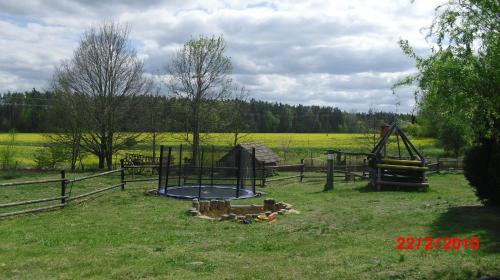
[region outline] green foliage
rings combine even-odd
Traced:
[[[0,150],[0,160],[2,165],[2,169],[5,170],[10,170],[14,168],[16,164],[15,159],[16,154],[16,150],[15,146],[16,142],[15,137],[16,139],[16,130],[12,129],[9,132],[9,138],[6,145],[3,146]]]
[[[471,142],[477,145],[467,153],[465,171],[467,177],[481,200],[498,204],[499,198],[498,186],[499,182],[495,174],[499,174],[498,145],[500,141],[500,83],[500,22],[499,18],[500,2],[483,0],[452,0],[436,9],[437,15],[428,33],[428,38],[437,43],[437,49],[428,57],[418,57],[407,41],[402,40],[400,44],[403,51],[416,61],[418,73],[401,80],[394,87],[417,83],[419,88],[415,95],[423,115],[427,115],[428,125],[439,130],[437,136],[444,147],[456,154]]]
[[[34,160],[36,164],[37,168],[44,169],[52,169],[56,168],[58,164],[60,164],[64,162],[68,159],[68,155],[64,146],[60,144],[56,144],[52,143],[45,147],[40,149],[36,150],[34,154]]]
[[[265,130],[272,132],[275,132],[279,126],[280,122],[280,119],[274,115],[271,111],[266,111],[264,115]]]
[[[451,154],[456,157],[462,154],[465,148],[469,145],[470,139],[469,133],[470,129],[464,125],[460,123],[456,123],[449,121],[451,122],[446,122],[441,125],[438,130],[438,136],[439,144],[443,147],[445,151]]]
[[[492,204],[500,206],[500,143],[485,138],[481,143],[475,146],[467,152],[465,159],[465,175],[468,180],[475,189],[477,196],[485,203]]]

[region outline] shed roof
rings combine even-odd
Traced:
[[[259,161],[267,163],[274,162],[278,162],[282,159],[281,158],[262,142],[250,142],[246,143],[240,143],[239,146],[240,146],[251,154],[252,152],[252,148],[255,148],[256,158]]]

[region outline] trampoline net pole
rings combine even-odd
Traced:
[[[242,152],[242,148],[243,147],[239,146],[238,147],[236,159],[237,169],[237,179],[236,194],[236,198],[239,198],[240,192],[240,187],[242,183],[241,180],[242,180],[241,175],[241,162]]]
[[[212,187],[214,183],[214,147],[212,144],[211,151],[211,162],[210,179],[210,183]]]
[[[180,144],[179,149],[179,158],[178,175],[178,186],[181,186],[181,182],[182,172],[183,171],[182,166],[182,156],[183,148],[182,144]]]
[[[199,169],[198,186],[198,196],[199,200],[201,197],[202,181],[203,169],[203,165],[204,151],[202,148],[201,152],[200,161],[199,159],[200,164]]]
[[[172,147],[169,147],[168,150],[168,155],[167,162],[166,171],[165,188],[164,186],[165,191],[165,195],[167,194],[168,182],[169,181],[170,165],[171,157]]]
[[[163,160],[163,155],[164,147],[162,144],[160,147],[160,156],[159,169],[158,174],[159,172],[158,187],[158,191],[160,191],[162,184],[162,174],[164,161]]]

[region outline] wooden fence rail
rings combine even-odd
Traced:
[[[6,217],[50,210],[64,207],[71,201],[73,201],[113,189],[120,187],[123,191],[126,183],[124,171],[124,168],[118,169],[80,177],[72,179],[66,179],[64,171],[61,171],[61,178],[54,179],[38,180],[19,182],[0,183],[0,187],[7,187],[40,184],[54,183],[56,182],[60,183],[60,194],[59,196],[13,202],[0,204],[0,208],[6,208],[27,205],[43,203],[55,201],[60,201],[60,203],[53,205],[29,209],[4,213],[0,213],[0,217]],[[66,189],[68,185],[83,181],[116,173],[120,172],[120,183],[110,186],[75,196],[73,196],[66,194]]]
[[[14,186],[23,185],[42,184],[44,183],[59,182],[64,180],[66,179],[59,178],[57,179],[38,180],[28,181],[18,182],[14,182],[4,183],[0,184],[0,187]]]

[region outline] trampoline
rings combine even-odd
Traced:
[[[254,193],[252,190],[246,189],[241,189],[240,188],[238,198],[236,192],[238,191],[236,187],[224,186],[207,186],[204,185],[200,186],[176,186],[168,187],[165,195],[165,188],[160,189],[158,192],[160,195],[164,195],[175,198],[184,199],[192,199],[196,198],[209,199],[239,199],[248,198],[261,194],[258,192]]]
[[[160,146],[159,176],[157,194],[164,196],[181,199],[222,199],[227,200],[249,198],[261,194],[256,191],[256,185],[257,175],[255,149],[250,152],[244,152],[241,147],[237,147],[232,154],[231,158],[227,159],[227,151],[216,151],[213,146],[209,151],[211,156],[206,156],[207,152],[201,148],[196,160],[189,158],[190,154],[183,150],[183,146],[181,144],[176,152],[170,147]],[[226,157],[223,161],[216,154],[221,155]]]

